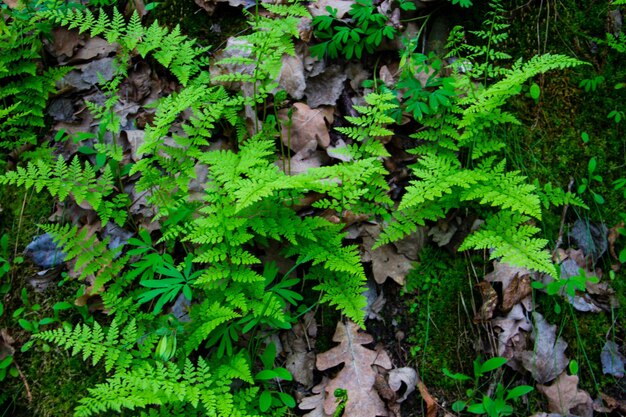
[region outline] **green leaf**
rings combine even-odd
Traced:
[[[530,92],[529,90],[530,95],[533,100],[538,100],[540,96],[541,93],[539,85],[535,83],[533,83],[530,88]]]
[[[270,391],[266,390],[264,390],[261,394],[259,398],[259,407],[262,412],[264,412],[268,411],[271,406],[272,402],[272,396]]]
[[[278,395],[283,404],[288,407],[293,408],[296,406],[296,402],[294,398],[290,395],[286,393],[282,392],[278,392]]]
[[[287,369],[280,367],[274,369],[274,373],[275,372],[277,377],[287,381],[289,381],[293,380],[293,376],[291,375]]]
[[[270,380],[275,378],[279,375],[273,370],[269,369],[265,369],[255,374],[255,379],[260,380]]]
[[[507,359],[502,357],[495,357],[490,359],[483,363],[480,367],[480,373],[483,374],[489,372],[502,366],[507,362]]]
[[[575,360],[571,360],[569,364],[569,369],[571,374],[573,375],[577,375],[579,370],[579,366],[577,361]]]
[[[455,402],[454,402],[451,407],[453,411],[457,412],[458,413],[465,409],[467,403],[465,401],[459,400]]]
[[[582,131],[581,136],[583,143],[588,143],[590,138],[589,139],[589,134],[587,132],[583,132]]]
[[[66,310],[70,309],[74,307],[71,303],[63,301],[64,302],[58,302],[53,305],[53,310],[55,311],[59,311]]]
[[[19,319],[18,322],[21,327],[27,331],[32,332],[35,330],[35,329],[32,323],[29,321],[25,319]]]
[[[485,414],[486,412],[485,408],[482,402],[470,405],[467,409],[467,411],[474,414]]]
[[[13,361],[13,356],[9,355],[8,355],[1,361],[0,362],[0,369],[4,369],[8,367]]]
[[[455,380],[461,381],[465,381],[470,380],[473,379],[466,375],[459,373],[452,374],[447,368],[443,368],[442,371],[445,375]]]
[[[520,385],[508,391],[505,399],[508,400],[514,399],[522,396],[527,394],[533,390],[534,388],[530,386],[526,385]]]

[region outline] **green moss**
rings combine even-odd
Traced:
[[[426,247],[420,255],[421,260],[407,277],[407,288],[414,289],[403,297],[406,305],[411,314],[404,318],[403,327],[407,329],[407,341],[411,346],[411,354],[422,379],[431,391],[444,391],[449,395],[458,388],[456,382],[443,376],[442,369],[447,368],[455,372],[471,373],[472,361],[475,355],[472,346],[475,331],[465,314],[461,299],[471,300],[471,288],[467,281],[466,265],[462,258],[452,257],[441,249]],[[467,305],[471,305],[471,301],[467,301]]]

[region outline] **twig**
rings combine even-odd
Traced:
[[[25,376],[21,370],[21,369],[18,364],[14,360],[13,364],[16,368],[24,385],[26,392],[27,399],[29,403],[32,403],[32,394],[28,383]]]

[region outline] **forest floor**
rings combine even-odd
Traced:
[[[464,209],[452,210],[438,222],[429,222],[404,239],[373,249],[383,224],[363,216],[350,218],[305,203],[298,209],[301,216],[320,216],[344,226],[348,243],[357,245],[367,276],[365,329],[360,329],[328,304],[314,304],[290,329],[268,336],[277,348],[277,359],[295,379],[280,386],[299,403],[287,415],[333,416],[322,393],[340,378],[349,394],[344,416],[444,416],[473,414],[557,416],[626,415],[626,385],[624,381],[626,274],[618,255],[626,244],[623,235],[626,206],[626,188],[615,187],[626,175],[626,135],[623,124],[606,117],[614,110],[623,112],[626,92],[613,86],[626,81],[625,57],[601,42],[607,32],[621,31],[621,10],[602,1],[516,1],[504,2],[508,38],[498,45],[499,51],[524,60],[543,53],[563,53],[591,64],[547,73],[534,78],[542,93],[536,97],[529,85],[506,105],[522,123],[498,128],[495,134],[507,142],[503,151],[510,169],[562,189],[578,191],[589,209],[571,206],[546,210],[537,224],[562,275],[573,284],[551,296],[530,283],[544,280],[538,273],[491,259],[488,251],[458,251],[462,242],[482,221],[480,212]],[[137,230],[106,231],[87,205],[67,206],[38,191],[5,185],[0,188],[1,257],[7,269],[0,282],[4,314],[0,315],[0,367],[6,367],[0,416],[69,416],[87,387],[104,382],[108,373],[59,348],[29,343],[31,335],[62,321],[73,325],[93,316],[106,317],[97,297],[91,296],[66,263],[48,265],[43,257],[55,255],[54,246],[39,247],[33,239],[44,233],[38,225],[64,219],[88,228],[93,235],[111,235],[127,241]],[[370,89],[361,83],[371,79],[393,88],[398,80],[403,45],[398,36],[361,57],[314,60],[308,51],[317,42],[311,27],[296,45],[296,59],[283,64],[280,83],[290,96],[278,114],[293,116],[293,136],[288,143],[277,139],[276,152],[294,175],[307,169],[336,163],[343,138],[334,128],[345,126]],[[101,124],[84,102],[106,103],[106,94],[98,83],[113,79],[117,46],[58,25],[44,42],[43,66],[74,66],[48,104],[45,141],[68,161],[74,155],[95,160],[95,153],[73,141],[58,141],[59,136],[99,131]],[[167,0],[148,12],[141,0],[118,4],[128,19],[134,9],[143,13],[143,22],[148,25],[155,19],[172,28],[178,23],[183,33],[210,47],[212,59],[224,58],[229,39],[246,31],[245,1]],[[149,104],[180,89],[173,76],[154,62],[133,56],[114,107],[128,155],[132,158],[155,111]],[[483,1],[465,9],[446,1],[423,1],[409,18],[398,19],[397,28],[417,38],[421,53],[445,54],[443,46],[454,25],[478,31],[491,8]],[[394,135],[384,142],[390,156],[384,160],[392,200],[399,201],[413,177],[408,168],[417,161],[410,135],[422,127],[413,119],[394,127]],[[346,373],[350,362],[364,374],[373,373],[374,386],[362,387]],[[314,15],[328,5],[348,13],[352,0],[325,0],[308,8]],[[150,228],[145,206],[135,205],[129,213],[132,222]],[[23,148],[6,158],[5,171],[14,169],[33,148]],[[374,1],[376,9],[392,17],[400,2]],[[280,275],[303,268],[287,261],[277,266]],[[340,349],[352,342],[359,357],[348,359]],[[496,411],[488,411],[485,399],[501,400]],[[586,89],[583,80],[597,80],[597,87]],[[299,153],[314,141],[313,152]],[[295,152],[285,157],[283,145]],[[368,405],[354,406],[355,398]],[[233,68],[216,68],[224,74]],[[3,0],[9,8],[17,4]]]

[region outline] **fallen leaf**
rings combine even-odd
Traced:
[[[116,51],[118,46],[116,43],[109,43],[104,39],[99,37],[95,37],[87,40],[83,46],[77,50],[73,57],[66,64],[72,65],[97,58],[103,58],[107,57]]]
[[[620,236],[619,230],[625,227],[624,220],[615,225],[613,228],[609,229],[608,236],[609,252],[615,260],[619,261],[619,256],[616,251],[615,247],[615,243]]]
[[[526,348],[527,338],[527,332],[532,331],[532,324],[527,313],[521,304],[516,304],[508,313],[505,317],[498,317],[492,320],[492,325],[496,332],[498,340],[497,350],[497,355],[509,359],[507,365],[517,371],[523,371],[521,363],[517,356],[521,352]]]
[[[526,370],[530,371],[534,379],[539,383],[544,384],[556,378],[565,368],[569,362],[564,353],[568,345],[561,337],[557,337],[556,331],[557,325],[551,325],[545,320],[541,314],[533,311],[533,318],[534,324],[530,338],[534,341],[534,349],[521,352],[519,356],[523,366]]]
[[[383,402],[374,387],[376,375],[373,364],[389,370],[392,366],[389,356],[383,351],[378,352],[361,346],[373,342],[373,336],[362,332],[356,323],[349,321],[347,323],[339,322],[333,338],[339,345],[326,352],[317,355],[316,367],[321,371],[343,364],[343,368],[339,372],[328,384],[324,389],[326,396],[324,403],[324,412],[331,416],[335,411],[337,406],[333,393],[339,388],[347,390],[348,398],[343,417],[366,417],[387,416],[387,411]]]
[[[501,310],[506,313],[512,309],[517,304],[527,297],[532,293],[530,274],[520,275],[518,272],[508,286],[504,289]]]
[[[437,404],[435,400],[429,392],[427,388],[423,382],[420,379],[417,384],[418,389],[423,399],[426,404],[426,411],[427,409],[426,417],[437,417]]]
[[[482,303],[480,309],[476,313],[474,317],[473,322],[477,324],[487,322],[491,320],[497,307],[498,303],[498,296],[496,292],[488,281],[482,281],[476,285],[481,293]]]
[[[387,416],[390,417],[401,417],[400,405],[397,401],[397,396],[395,391],[389,386],[388,382],[383,375],[377,373],[375,380],[374,387],[376,391],[380,396],[386,402],[388,411]]]
[[[624,371],[625,360],[624,356],[619,352],[619,348],[617,344],[613,341],[606,341],[601,353],[601,359],[603,374],[609,374],[613,376],[621,379],[624,375],[625,369]]]
[[[300,100],[304,96],[304,92],[306,88],[306,83],[303,63],[299,56],[293,56],[286,54],[282,57],[282,65],[278,80],[279,86],[287,92],[293,99]]]
[[[281,338],[283,350],[287,355],[285,362],[285,366],[293,376],[295,381],[307,387],[313,386],[315,362],[316,358],[315,353],[311,350],[315,344],[315,339],[308,330],[317,328],[313,314],[310,312],[304,316],[302,321],[297,322],[290,331],[284,333]]]
[[[341,19],[349,12],[354,1],[350,0],[319,0],[308,6],[308,8],[310,13],[313,17],[325,15],[329,15],[329,12],[327,11],[327,7],[337,9],[337,18]]]
[[[57,27],[52,30],[52,42],[47,45],[47,49],[50,53],[58,58],[62,55],[66,58],[72,58],[79,45],[83,44],[81,37],[77,31],[73,30],[69,30],[63,27]]]
[[[574,240],[587,257],[591,258],[593,264],[605,253],[608,248],[608,228],[603,224],[598,225],[578,219],[574,224],[569,233],[569,237]]]
[[[389,372],[388,379],[390,388],[397,392],[401,390],[402,384],[406,385],[406,389],[401,397],[397,398],[396,402],[403,402],[416,389],[418,380],[417,372],[413,368],[407,367],[393,369]]]
[[[581,417],[591,417],[593,414],[592,404],[593,402],[590,396],[586,391],[578,389],[579,377],[574,375],[568,375],[563,371],[551,386],[538,385],[537,389],[545,395],[548,400],[548,408],[550,412],[555,412],[565,416],[572,414]]]
[[[307,104],[312,108],[316,108],[324,105],[335,106],[344,88],[344,83],[347,79],[347,75],[339,65],[331,65],[323,70],[320,74],[313,76],[309,76],[306,81],[306,85],[305,94],[307,98]]]
[[[332,124],[334,119],[332,108],[327,108],[313,109],[304,103],[295,103],[291,109],[281,109],[278,113],[278,117],[281,122],[281,137],[283,144],[297,153],[305,149],[309,149],[314,150],[318,145],[325,149],[330,145],[330,139],[328,126]]]
[[[324,376],[320,384],[319,384],[312,389],[314,395],[306,397],[301,400],[298,406],[301,410],[313,410],[307,413],[302,417],[331,417],[324,412],[324,403],[326,399],[327,394],[325,389],[329,382],[328,378]]]
[[[380,225],[366,225],[362,227],[361,236],[363,240],[361,255],[362,261],[367,262],[372,262],[372,271],[375,281],[379,284],[383,284],[389,277],[397,283],[403,287],[406,277],[413,266],[413,261],[405,256],[399,253],[393,244],[386,244],[372,251],[372,247],[377,240],[381,229]]]

